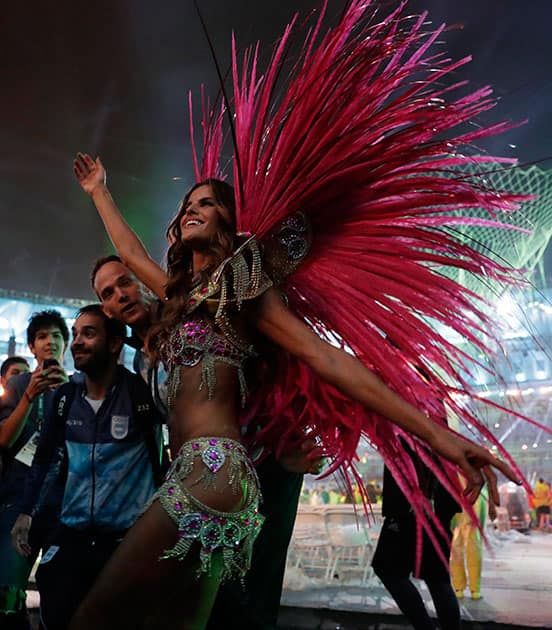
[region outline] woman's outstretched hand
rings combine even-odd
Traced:
[[[519,478],[505,462],[495,457],[486,449],[447,430],[443,429],[431,442],[431,447],[441,456],[457,465],[463,472],[466,478],[466,486],[464,494],[472,504],[477,499],[485,482],[488,484],[489,496],[492,502],[496,505],[500,504],[499,494],[497,484],[497,477],[492,468],[496,468],[512,481],[518,484],[522,483]]]
[[[90,195],[100,186],[106,185],[106,172],[98,156],[94,161],[88,154],[78,153],[73,163],[73,170],[76,177],[84,191]]]

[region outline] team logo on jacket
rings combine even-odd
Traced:
[[[111,419],[111,434],[113,438],[118,440],[123,439],[128,435],[129,425],[129,416],[125,416],[113,415]]]
[[[45,553],[44,553],[40,562],[40,564],[45,564],[52,560],[58,551],[59,551],[60,547],[56,545],[51,545]]]

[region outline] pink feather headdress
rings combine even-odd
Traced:
[[[468,381],[478,362],[452,342],[444,330],[453,331],[487,355],[497,340],[483,300],[443,272],[451,267],[502,285],[522,285],[523,275],[459,239],[455,228],[484,225],[492,229],[516,229],[505,220],[527,197],[490,188],[483,177],[467,174],[465,167],[482,170],[514,161],[474,152],[472,143],[514,127],[507,121],[488,126],[473,123],[496,103],[488,86],[465,94],[466,82],[449,80],[470,58],[451,61],[437,43],[445,27],[427,31],[426,15],[405,16],[406,1],[382,18],[369,0],[352,0],[337,25],[321,36],[325,5],[306,35],[299,55],[290,63],[290,41],[299,28],[297,15],[285,29],[264,72],[257,64],[258,47],[246,51],[240,64],[233,41],[232,123],[234,127],[234,177],[239,230],[253,233],[263,243],[299,212],[309,221],[312,238],[310,253],[282,283],[291,309],[321,336],[350,350],[393,389],[438,422],[442,422],[445,408],[497,449],[519,474],[515,462],[463,400],[477,398]],[[361,407],[324,382],[293,356],[279,353],[277,382],[266,383],[253,397],[243,419],[263,426],[256,438],[280,451],[298,445],[306,434],[318,437],[331,461],[330,473],[341,467],[353,473],[359,439],[364,435],[380,454],[432,538],[429,503],[417,485],[415,470],[403,447],[406,442],[470,513],[451,463],[436,460],[427,447],[380,416]],[[223,112],[204,107],[204,161],[196,171],[197,180],[218,174],[217,158],[221,151]],[[488,218],[469,217],[470,209],[485,209]]]

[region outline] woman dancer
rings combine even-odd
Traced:
[[[413,447],[444,488],[469,510],[486,477],[493,501],[498,501],[493,465],[514,480],[510,467],[442,426],[442,406],[481,433],[505,456],[509,457],[463,402],[472,395],[466,375],[477,361],[453,344],[436,322],[453,330],[488,356],[492,325],[474,294],[441,271],[449,267],[483,279],[514,283],[520,275],[459,239],[457,226],[505,227],[495,217],[515,209],[521,197],[489,188],[485,179],[468,174],[497,158],[473,154],[470,143],[508,128],[508,124],[464,126],[494,105],[487,87],[456,98],[450,95],[463,84],[443,87],[442,79],[462,65],[430,50],[445,27],[425,33],[426,15],[406,16],[404,3],[378,21],[366,0],[351,0],[337,25],[320,38],[323,14],[307,33],[298,61],[286,64],[286,50],[294,25],[287,28],[275,49],[269,67],[260,75],[255,52],[247,51],[242,65],[234,55],[233,90],[234,190],[216,179],[222,140],[222,114],[204,113],[204,152],[201,170],[193,150],[197,185],[188,193],[168,233],[170,246],[167,274],[154,262],[121,217],[107,189],[102,163],[80,153],[75,163],[75,176],[94,202],[122,259],[165,303],[162,320],[149,337],[149,347],[171,369],[171,448],[178,454],[164,486],[120,546],[75,618],[74,628],[136,626],[158,600],[174,626],[203,627],[219,580],[247,571],[249,550],[261,523],[255,509],[259,498],[254,471],[240,442],[239,423],[259,425],[258,440],[281,450],[307,435],[319,438],[334,468],[352,467],[361,434],[376,446],[434,546],[440,543],[431,527],[431,506],[417,485],[403,445]],[[458,216],[465,208],[487,210],[490,218]],[[455,465],[467,476],[466,495],[456,483]],[[352,348],[356,357],[322,341],[321,336]],[[291,66],[291,74],[283,94],[276,82]],[[175,580],[186,596],[165,597]],[[421,382],[414,364],[427,369],[432,381]],[[249,374],[257,375],[257,387],[248,398]],[[285,287],[289,309],[278,291]],[[274,378],[262,366],[267,359]]]
[[[494,466],[511,479],[516,478],[511,469],[484,449],[453,434],[433,422],[393,392],[356,358],[324,342],[287,308],[265,271],[254,237],[237,234],[232,187],[215,179],[199,183],[187,194],[168,231],[171,242],[167,274],[152,259],[121,216],[107,188],[105,171],[99,159],[78,153],[73,169],[83,189],[90,195],[121,258],[147,286],[166,302],[162,321],[150,337],[150,349],[157,351],[171,371],[171,452],[178,454],[166,481],[149,508],[129,532],[73,620],[73,629],[135,627],[176,579],[187,586],[186,596],[163,602],[163,608],[180,628],[201,628],[206,621],[219,580],[229,574],[242,574],[247,570],[248,552],[261,524],[256,509],[259,498],[255,474],[240,442],[239,409],[247,394],[246,374],[248,363],[256,358],[256,342],[260,335],[305,362],[311,369],[346,394],[427,442],[434,451],[459,466],[469,480],[465,496],[475,499],[486,477],[497,501],[496,478],[489,466]],[[235,282],[229,286],[229,269]]]

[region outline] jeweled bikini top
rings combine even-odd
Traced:
[[[212,399],[216,384],[216,377],[215,366],[217,362],[226,364],[236,368],[238,372],[242,402],[245,402],[247,391],[244,373],[244,365],[247,359],[255,356],[253,346],[240,342],[231,340],[228,336],[215,330],[214,322],[206,317],[199,317],[197,315],[183,322],[172,331],[167,342],[162,346],[161,355],[164,364],[169,367],[168,401],[171,408],[177,394],[180,383],[180,367],[193,367],[201,363],[202,367],[201,383],[200,388],[207,387],[208,397]]]
[[[245,239],[237,250],[219,266],[209,279],[208,283],[197,286],[189,293],[185,319],[171,333],[160,349],[161,357],[169,374],[168,401],[171,408],[178,391],[181,366],[192,367],[202,363],[202,376],[200,388],[207,387],[209,400],[213,397],[216,384],[215,363],[220,362],[235,367],[238,372],[242,404],[246,402],[247,390],[244,373],[245,361],[255,355],[254,347],[241,336],[230,323],[229,314],[240,310],[243,302],[257,298],[274,284],[279,284],[292,273],[308,253],[310,244],[310,228],[304,215],[299,212],[280,223],[263,239],[264,257],[262,262],[258,241],[250,234],[237,235]]]
[[[259,296],[273,284],[263,271],[257,241],[251,236],[211,275],[207,284],[196,287],[189,294],[185,320],[172,330],[167,341],[162,346],[160,350],[162,361],[170,372],[168,391],[169,406],[173,405],[180,383],[180,367],[192,367],[202,363],[202,375],[200,389],[206,386],[209,399],[213,397],[216,385],[216,362],[223,363],[237,368],[242,404],[246,401],[247,390],[244,372],[245,361],[256,355],[253,346],[241,337],[230,323],[228,310],[239,310],[243,302]]]

